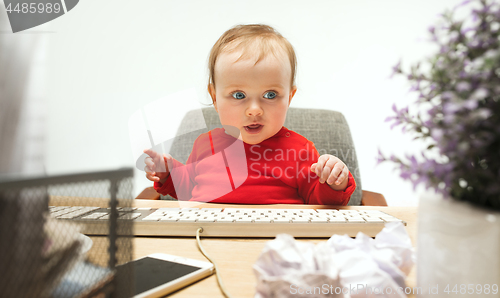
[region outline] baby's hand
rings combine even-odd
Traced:
[[[172,164],[172,156],[168,154],[161,155],[151,149],[144,150],[144,152],[150,156],[145,158],[145,163],[146,165],[144,169],[146,172],[146,178],[151,181],[164,183],[166,179],[169,175],[169,168]]]
[[[319,157],[318,162],[311,165],[311,171],[314,172],[318,175],[320,183],[324,183],[326,181],[331,188],[335,190],[344,190],[347,186],[348,179],[349,175],[349,171],[347,166],[338,158],[332,155],[328,154],[324,154]]]

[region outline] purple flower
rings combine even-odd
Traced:
[[[418,83],[412,85],[409,91],[409,92],[416,91],[420,89],[420,82],[416,82]]]
[[[461,32],[463,36],[464,35],[468,32],[474,30],[474,29],[473,27],[469,27],[467,28],[461,28]]]
[[[443,130],[439,128],[438,128],[431,130],[431,135],[434,140],[439,143],[441,141],[444,134]]]
[[[423,126],[428,127],[432,126],[434,124],[432,120],[433,119],[429,119],[423,122]]]
[[[482,88],[477,89],[472,95],[471,98],[478,100],[484,99],[484,98],[488,96],[489,93],[487,89],[482,87]]]
[[[453,124],[453,123],[455,119],[455,114],[445,114],[443,118],[443,122],[447,125],[449,125]]]
[[[397,118],[393,116],[390,116],[388,117],[384,120],[384,122],[388,122]]]
[[[446,91],[441,94],[441,99],[444,100],[448,100],[454,98],[454,93],[450,91]]]
[[[467,91],[469,91],[471,87],[469,83],[464,81],[459,82],[456,86],[456,90],[460,92]]]
[[[471,142],[474,147],[483,147],[485,145],[483,141],[479,139],[475,139],[471,141]]]
[[[463,107],[468,108],[466,109],[472,110],[476,109],[478,105],[478,101],[474,99],[470,99],[463,102]]]
[[[452,153],[450,152],[456,152],[458,143],[458,141],[454,139],[450,139],[444,148],[444,152]]]
[[[391,78],[397,73],[400,73],[401,71],[401,60],[399,60],[396,65],[393,66],[392,69],[391,75],[388,77]]]
[[[398,112],[397,107],[395,103],[393,103],[392,108],[393,111],[397,113]]]
[[[488,14],[490,12],[490,8],[491,8],[493,4],[489,4],[491,5],[485,5],[481,11],[483,13]]]
[[[490,117],[492,114],[491,110],[483,108],[482,108],[477,111],[478,116],[484,120]]]
[[[465,5],[471,2],[473,0],[466,0],[462,2],[457,5],[452,9],[455,10],[460,7]]]
[[[481,41],[477,39],[473,39],[469,44],[468,46],[472,48],[476,48],[480,47],[481,43]]]
[[[454,102],[445,102],[442,109],[443,113],[447,115],[454,114],[458,111],[460,110],[461,106],[458,104]]]
[[[456,133],[462,134],[466,131],[465,130],[464,124],[460,123],[458,123],[455,125],[455,129]]]
[[[408,180],[410,177],[412,173],[408,171],[406,171],[403,169],[402,168],[400,175],[400,177],[404,179],[404,180]]]
[[[378,150],[378,154],[377,156],[376,165],[378,165],[382,162],[387,160],[386,159],[382,153],[379,147]]]
[[[398,121],[395,121],[390,127],[391,130],[396,126],[400,125],[402,123]]]

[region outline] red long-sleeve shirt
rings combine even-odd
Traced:
[[[185,165],[175,160],[169,176],[164,184],[157,182],[153,183],[155,190],[164,195],[168,194],[180,200],[220,203],[255,204],[309,204],[332,205],[346,205],[355,189],[356,185],[353,176],[349,173],[348,184],[345,190],[341,191],[333,190],[327,183],[321,184],[316,174],[309,169],[313,163],[317,162],[319,155],[313,143],[302,136],[283,127],[276,135],[258,144],[252,145],[247,144],[225,133],[224,129],[218,128],[199,136],[194,143],[193,149]]]

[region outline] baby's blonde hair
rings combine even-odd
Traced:
[[[273,28],[267,25],[261,24],[250,24],[248,25],[238,25],[226,31],[217,41],[212,48],[210,53],[208,65],[209,69],[209,78],[208,85],[213,84],[215,89],[215,65],[218,57],[221,53],[237,51],[241,49],[244,51],[237,61],[253,54],[250,49],[258,48],[258,57],[255,63],[256,64],[270,53],[279,59],[280,50],[287,55],[289,59],[291,67],[291,76],[290,87],[295,86],[295,81],[297,64],[295,52],[289,41]]]

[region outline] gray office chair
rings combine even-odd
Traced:
[[[284,126],[287,128],[300,134],[313,142],[320,155],[327,153],[337,156],[340,159],[347,165],[356,182],[357,186],[355,191],[352,195],[348,205],[353,205],[388,206],[382,194],[362,190],[362,184],[354,144],[350,132],[349,127],[343,115],[339,112],[329,110],[313,109],[289,108]],[[199,111],[191,111],[186,114],[177,132],[177,136],[171,147],[170,154],[180,162],[185,163],[192,149],[193,144],[195,140],[199,135],[199,131],[195,131],[199,126]],[[218,115],[213,107],[201,109],[207,126],[209,130],[221,126]],[[172,197],[160,195],[152,187],[144,190],[136,199],[173,199]]]

